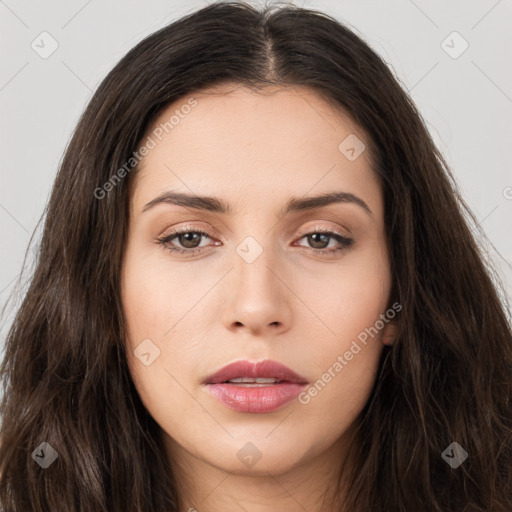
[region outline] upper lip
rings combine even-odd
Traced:
[[[240,360],[227,365],[208,377],[202,382],[205,384],[213,384],[225,382],[232,379],[245,377],[254,378],[274,378],[279,381],[294,382],[294,383],[307,384],[307,380],[303,377],[281,363],[271,360],[266,360],[259,362],[253,362],[245,360]]]

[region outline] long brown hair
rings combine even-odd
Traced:
[[[323,13],[292,6],[256,8],[237,2],[214,3],[165,27],[140,42],[107,75],[85,109],[64,156],[47,206],[39,256],[30,284],[9,331],[0,373],[3,383],[0,459],[0,504],[4,512],[90,511],[178,511],[179,494],[159,436],[159,427],[141,403],[126,364],[124,320],[119,288],[120,270],[127,235],[129,187],[137,169],[119,172],[136,150],[150,122],[167,104],[208,86],[230,82],[256,88],[271,84],[309,87],[349,114],[369,134],[374,154],[373,167],[382,184],[385,201],[385,218],[393,280],[393,296],[402,306],[399,337],[392,349],[384,348],[373,392],[360,417],[361,443],[356,446],[356,462],[346,502],[346,511],[476,511],[511,512],[512,506],[512,338],[507,308],[498,297],[499,287],[474,237],[476,222],[460,196],[448,166],[432,140],[419,113],[383,60],[349,29]],[[442,453],[455,441],[469,454],[457,468],[450,467]],[[47,442],[59,456],[46,470],[36,463],[34,450],[48,450]]]

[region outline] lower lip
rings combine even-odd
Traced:
[[[285,382],[287,383],[275,384],[266,386],[250,387],[226,383],[208,384],[207,388],[214,398],[231,409],[239,412],[256,413],[268,413],[279,409],[293,400],[298,396],[305,386],[304,384]]]

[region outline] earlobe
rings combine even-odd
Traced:
[[[398,322],[394,321],[390,321],[383,329],[382,336],[382,343],[385,345],[392,346],[398,336],[399,332],[399,326]]]

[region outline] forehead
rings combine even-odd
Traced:
[[[364,131],[344,112],[312,90],[302,87],[270,87],[256,91],[237,85],[227,85],[203,90],[182,98],[163,109],[150,125],[143,139],[153,141],[152,148],[142,160],[136,172],[133,199],[136,204],[168,189],[187,191],[191,193],[209,193],[237,198],[242,195],[274,197],[281,191],[287,195],[303,196],[313,190],[317,192],[345,186],[361,194],[374,195],[373,201],[378,201],[379,185],[371,166],[371,143]],[[361,154],[354,159],[344,152],[352,145]]]

